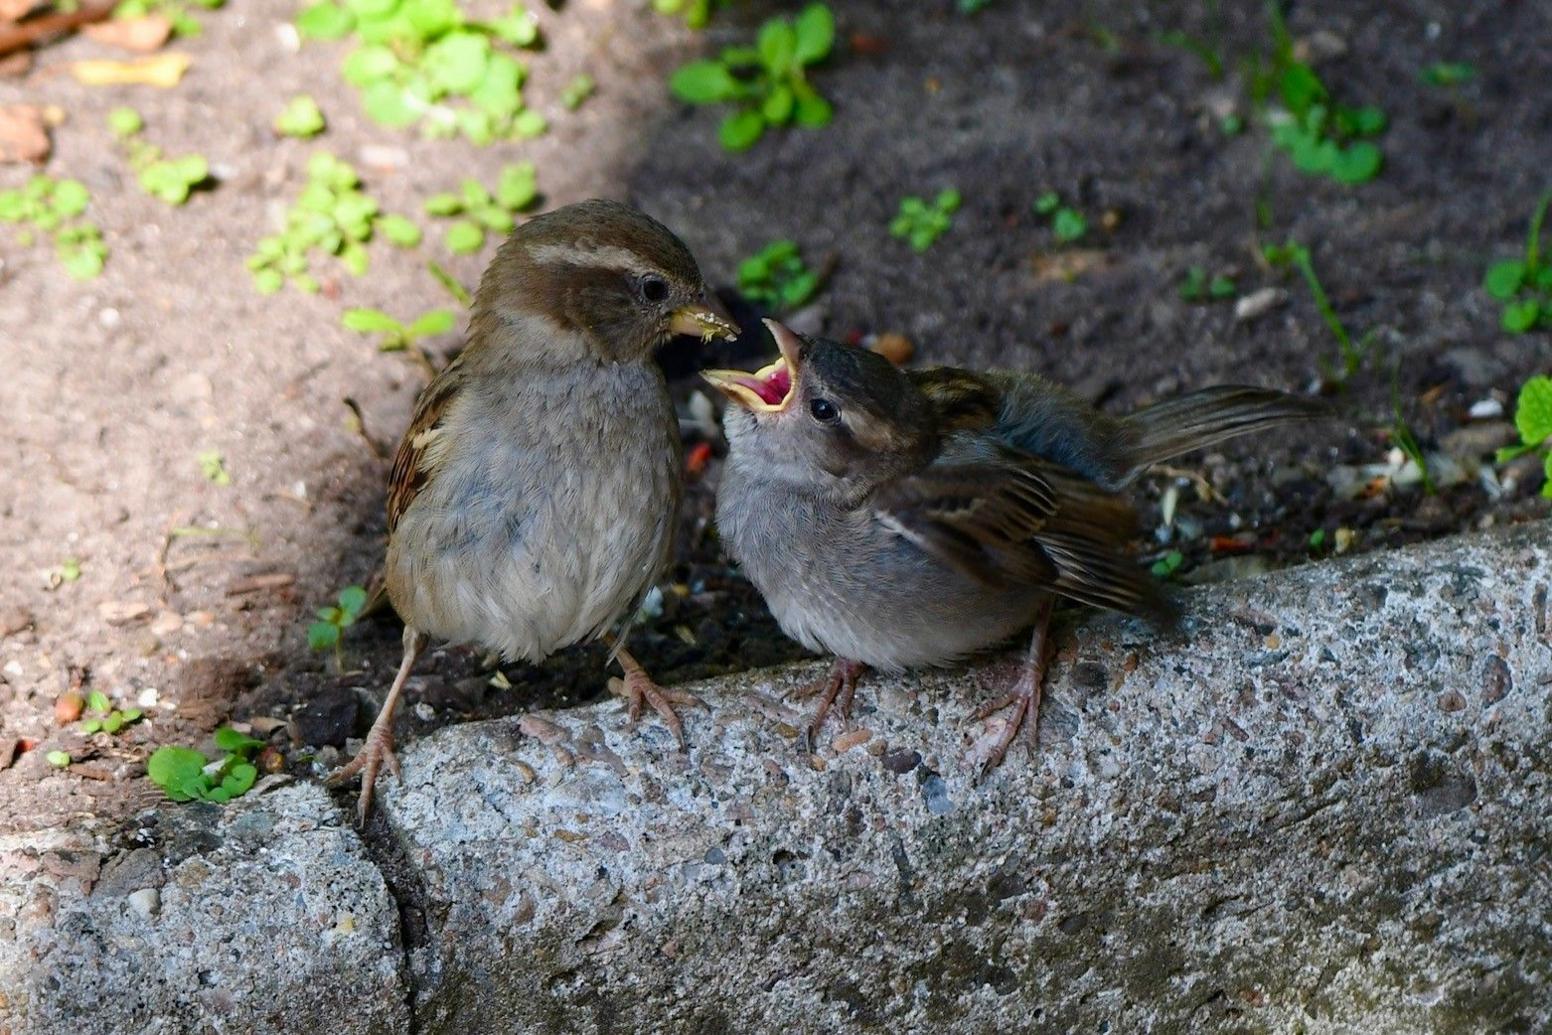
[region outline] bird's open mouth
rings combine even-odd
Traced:
[[[777,360],[753,372],[730,370],[706,370],[701,372],[702,377],[732,400],[750,410],[762,413],[783,412],[791,402],[799,363],[800,339],[783,325],[766,320],[782,355]]]

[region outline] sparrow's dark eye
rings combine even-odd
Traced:
[[[649,303],[661,303],[669,297],[669,287],[663,279],[653,276],[649,276],[642,279],[640,286],[641,297]]]
[[[839,409],[830,401],[822,398],[817,398],[812,400],[809,407],[812,416],[816,421],[826,424],[832,424],[838,421],[840,417]]]

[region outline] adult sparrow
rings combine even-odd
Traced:
[[[645,700],[683,743],[682,725],[672,706],[699,702],[690,695],[657,687],[612,631],[658,578],[669,559],[681,490],[681,448],[676,415],[654,352],[675,334],[733,338],[738,328],[708,305],[704,281],[688,248],[663,225],[631,207],[607,200],[590,200],[538,216],[511,233],[482,277],[471,311],[466,348],[422,390],[394,460],[388,486],[386,584],[389,599],[405,623],[402,662],[360,754],[330,777],[337,782],[361,773],[359,816],[369,813],[375,776],[384,763],[397,774],[392,722],[407,677],[430,637],[497,650],[507,659],[537,661],[568,645],[602,636],[612,639],[625,679],[609,687],[628,698],[633,722]]]
[[[1036,375],[940,368],[905,371],[866,349],[800,336],[769,320],[781,357],[759,371],[706,370],[702,376],[731,399],[724,421],[730,450],[718,492],[717,523],[728,550],[764,597],[785,633],[809,648],[837,657],[830,676],[810,689],[824,695],[807,733],[810,743],[838,694],[843,716],[866,666],[889,671],[951,663],[1034,625],[1033,639],[1014,692],[978,715],[1014,705],[986,768],[1000,762],[1022,724],[1035,736],[1050,608],[1057,597],[1169,621],[1174,611],[1155,580],[1122,552],[1136,518],[1120,491],[1151,464],[1239,435],[1326,415],[1324,403],[1268,389],[1233,386],[1211,388],[1153,405],[1124,418],[1102,414],[1070,392]]]

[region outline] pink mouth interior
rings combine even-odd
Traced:
[[[752,377],[745,379],[742,383],[757,394],[764,403],[774,406],[784,401],[791,387],[791,376],[788,368],[784,364],[772,372],[763,380]]]

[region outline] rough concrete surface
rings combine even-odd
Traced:
[[[1539,525],[1338,562],[1193,592],[1181,634],[1166,640],[1129,621],[1091,616],[1061,627],[1035,760],[1020,747],[979,787],[968,765],[995,726],[969,717],[1007,678],[1007,664],[866,684],[843,751],[832,725],[815,760],[795,750],[800,714],[779,695],[818,671],[808,665],[702,686],[712,717],[691,716],[687,755],[655,724],[631,732],[613,705],[449,727],[404,751],[404,784],[386,783],[372,855],[392,876],[394,899],[340,810],[312,787],[288,787],[224,811],[165,806],[144,815],[138,845],[6,845],[8,920],[0,930],[0,1030],[35,1032],[159,1031],[502,1032],[833,1030],[944,1031],[1539,1032],[1552,1023],[1552,712],[1551,535]]]

